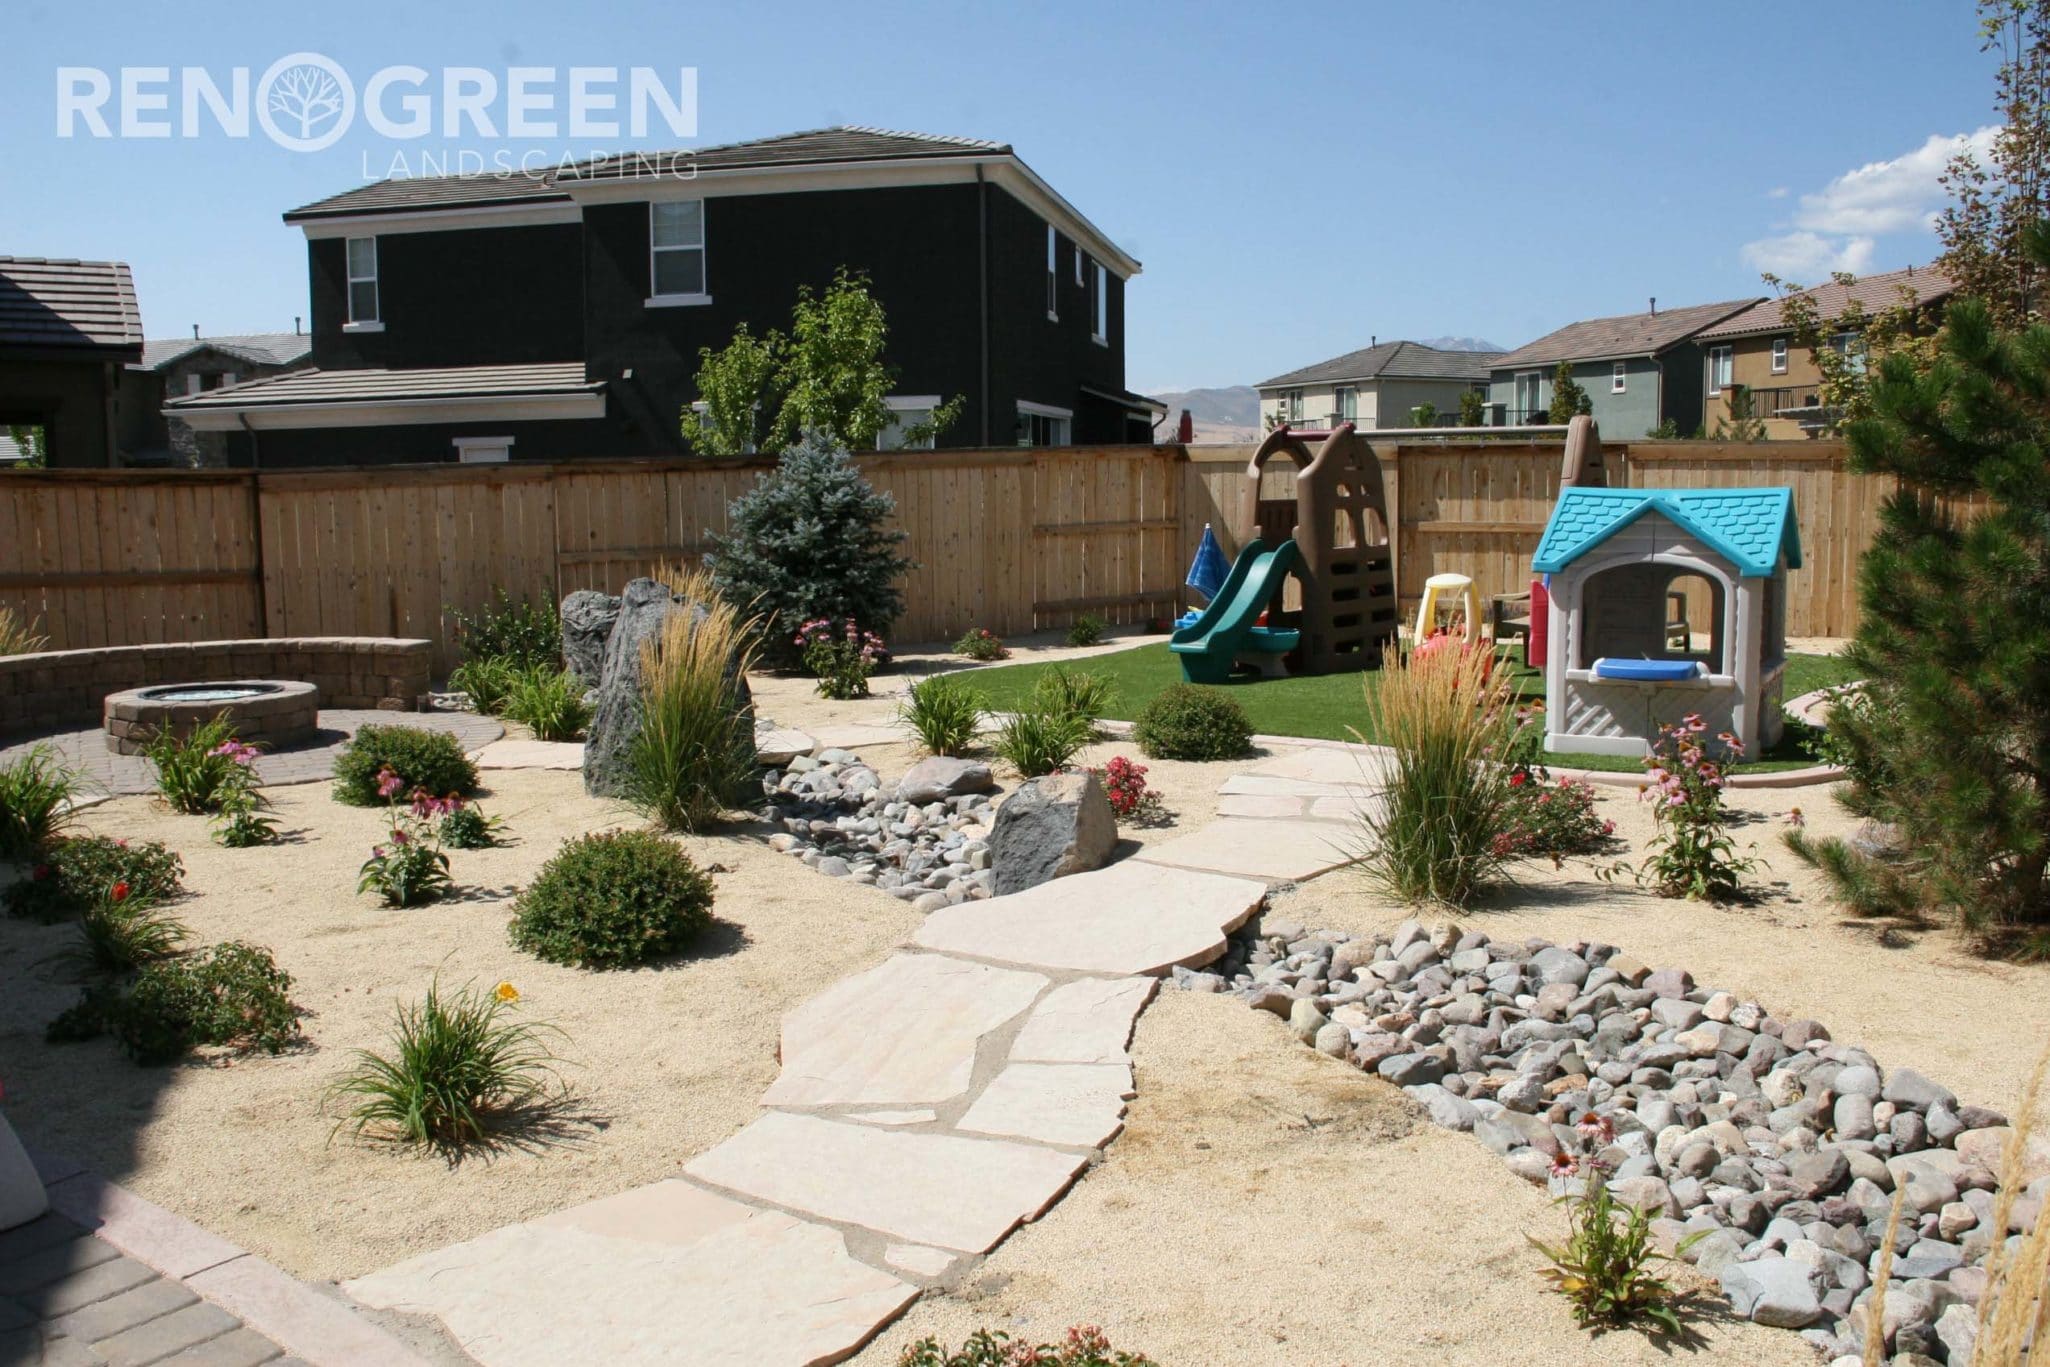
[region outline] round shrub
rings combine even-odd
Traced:
[[[1149,758],[1197,761],[1225,760],[1240,757],[1247,752],[1253,730],[1239,702],[1216,690],[1179,683],[1163,690],[1144,706],[1135,724],[1134,738]]]
[[[334,797],[348,805],[371,806],[385,803],[378,791],[378,773],[388,766],[402,779],[402,794],[419,787],[438,797],[453,793],[468,797],[479,791],[478,773],[457,739],[449,733],[399,725],[369,725],[362,727],[336,757],[334,771],[337,782]]]
[[[168,899],[182,890],[182,858],[159,841],[130,842],[103,836],[80,836],[61,839],[51,845],[45,858],[30,867],[27,877],[6,888],[6,909],[14,916],[50,923],[75,918],[90,908],[117,883],[126,883],[138,905]]]
[[[676,843],[647,831],[591,834],[566,841],[517,900],[509,928],[512,945],[549,961],[589,968],[626,967],[679,950],[709,927],[714,896],[713,882]]]

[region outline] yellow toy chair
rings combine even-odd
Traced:
[[[1480,640],[1482,617],[1479,595],[1471,578],[1457,573],[1442,573],[1431,576],[1426,580],[1413,632],[1414,643],[1420,645],[1438,629],[1438,614],[1442,611],[1457,614],[1460,619],[1456,630],[1469,644]]]

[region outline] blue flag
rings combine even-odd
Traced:
[[[1207,599],[1213,598],[1229,576],[1230,567],[1210,525],[1206,523],[1202,537],[1187,575],[1186,584]]]

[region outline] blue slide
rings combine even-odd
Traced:
[[[1174,632],[1169,648],[1180,657],[1184,679],[1193,683],[1225,683],[1241,655],[1280,656],[1296,648],[1301,636],[1297,630],[1256,627],[1259,616],[1277,602],[1289,572],[1300,572],[1301,553],[1292,538],[1270,548],[1257,537],[1244,545],[1222,587],[1195,622]]]

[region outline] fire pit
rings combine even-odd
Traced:
[[[320,695],[315,685],[302,682],[233,680],[152,686],[109,694],[104,702],[104,723],[109,751],[124,754],[140,754],[150,739],[163,730],[184,737],[198,726],[225,712],[241,739],[275,749],[309,738],[316,730]]]

